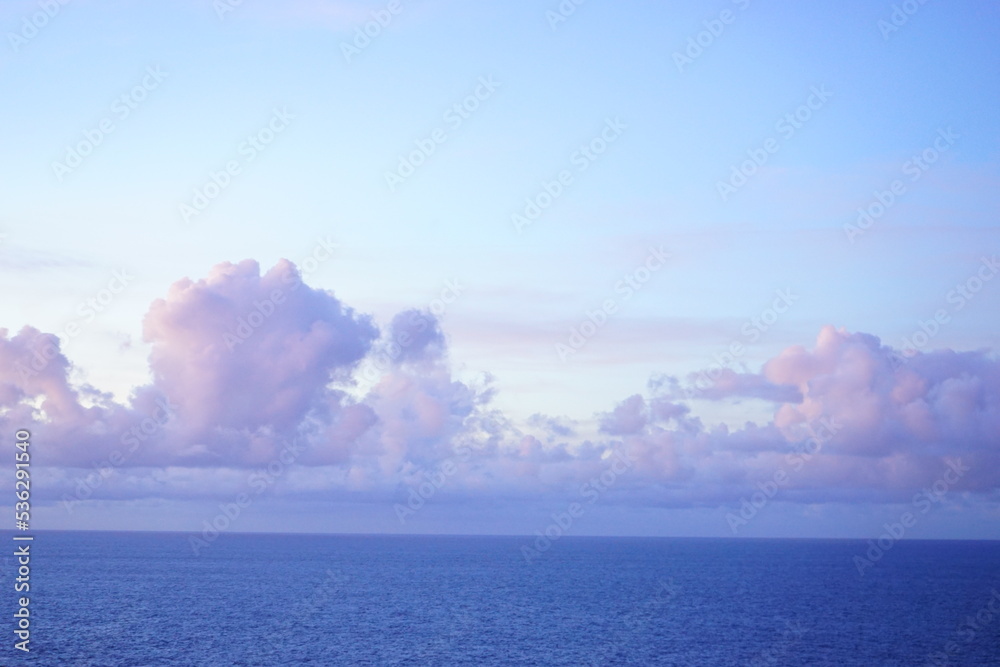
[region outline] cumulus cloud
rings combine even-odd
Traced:
[[[2,336],[0,358],[5,421],[35,424],[52,435],[53,446],[40,451],[54,463],[77,465],[128,449],[127,465],[247,465],[269,461],[290,441],[306,438],[314,449],[343,447],[374,421],[369,411],[348,401],[344,392],[332,388],[332,382],[349,380],[352,368],[364,357],[379,332],[370,319],[342,305],[331,293],[305,286],[292,263],[283,260],[262,277],[255,261],[217,265],[204,280],[178,280],[165,298],[154,301],[144,321],[144,339],[151,344],[150,365],[152,384],[135,389],[129,405],[118,405],[89,387],[72,388],[67,380],[71,364],[60,351],[57,337],[26,328],[12,339]],[[156,414],[160,428],[140,427]],[[318,453],[316,459],[344,458]]]
[[[674,402],[663,397],[654,398],[648,401],[641,395],[637,394],[627,398],[611,411],[602,417],[600,427],[602,432],[612,435],[632,435],[644,430],[648,425],[673,420],[680,424],[691,423],[683,418],[691,411],[686,405]]]
[[[723,402],[752,397],[775,403],[768,423],[705,425],[691,410],[679,381],[666,375],[651,381],[649,395],[631,394],[588,423],[536,413],[519,425],[493,405],[496,392],[490,375],[471,383],[455,379],[441,325],[431,313],[405,309],[380,329],[371,318],[346,306],[332,292],[308,287],[290,262],[282,261],[265,273],[250,260],[215,266],[204,279],[181,279],[149,307],[144,323],[152,382],[135,390],[126,405],[92,387],[70,383],[71,362],[61,353],[57,337],[27,327],[13,336],[0,329],[0,425],[9,432],[27,425],[47,447],[38,449],[41,464],[83,468],[116,457],[115,468],[96,496],[117,497],[209,495],[239,481],[241,473],[273,462],[292,444],[299,453],[282,483],[286,493],[320,497],[392,497],[447,465],[452,472],[441,498],[534,498],[576,494],[617,456],[628,456],[629,468],[608,494],[609,500],[650,505],[689,506],[732,502],[780,469],[788,472],[787,497],[801,501],[895,499],[934,480],[948,460],[961,459],[969,468],[956,491],[990,493],[1000,485],[1000,361],[990,352],[918,352],[901,364],[897,353],[871,335],[823,327],[813,347],[791,346],[766,362],[759,372],[716,371],[713,386],[701,387],[698,399]],[[70,486],[71,474],[52,474],[53,485]]]
[[[443,357],[446,345],[444,335],[437,320],[432,314],[414,308],[397,314],[391,321],[388,328],[388,339],[385,343],[385,354],[396,364],[411,362],[434,361]]]
[[[347,379],[353,366],[366,355],[378,333],[372,321],[340,303],[333,294],[306,286],[292,264],[284,259],[262,276],[256,262],[248,260],[237,264],[218,264],[206,278],[196,282],[186,279],[173,284],[166,298],[154,301],[144,321],[144,339],[153,346],[149,361],[155,387],[177,406],[180,436],[191,445],[190,453],[201,452],[200,460],[226,463],[235,458],[257,461],[273,456],[283,443],[299,435],[308,416],[328,419],[337,414],[343,394],[326,389],[332,381]]]
[[[109,396],[88,385],[73,387],[69,380],[71,365],[68,359],[62,354],[58,337],[27,326],[11,337],[7,329],[0,329],[0,426],[11,433],[22,428],[29,428],[38,439],[51,445],[36,450],[36,461],[73,465],[87,465],[105,451],[119,434],[127,434],[133,415],[130,410],[114,404]],[[137,407],[148,408],[152,397],[147,393],[141,392],[136,397]]]

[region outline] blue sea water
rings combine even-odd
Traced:
[[[27,656],[14,649],[11,621],[0,659],[3,665],[102,666],[192,665],[713,665],[1000,665],[1000,585],[1000,542],[899,541],[861,577],[853,559],[868,549],[866,541],[710,539],[562,538],[529,564],[520,551],[531,539],[519,537],[255,535],[224,534],[195,556],[187,534],[152,533],[39,532],[31,548],[32,652]],[[10,620],[15,604],[13,558],[3,559],[2,604]]]

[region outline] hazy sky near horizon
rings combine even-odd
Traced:
[[[0,424],[6,434],[27,426],[35,434],[38,526],[199,530],[243,492],[250,499],[232,530],[532,533],[576,501],[587,509],[566,532],[588,534],[875,536],[907,510],[919,515],[911,537],[1000,537],[1000,362],[996,350],[1000,308],[998,127],[1000,7],[992,3],[847,3],[792,7],[750,0],[705,2],[329,2],[56,0],[0,5],[0,84],[4,93],[0,172]],[[734,529],[731,517],[758,492],[765,504]],[[168,414],[139,439],[131,428]],[[629,465],[608,474],[624,451]]]

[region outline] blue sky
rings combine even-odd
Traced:
[[[891,33],[892,2],[791,8],[754,2],[582,3],[563,21],[551,23],[557,2],[468,5],[446,2],[371,2],[244,2],[221,14],[211,1],[151,3],[72,0],[27,39],[23,22],[42,11],[35,2],[5,2],[1,10],[0,80],[9,100],[2,113],[1,324],[12,336],[26,325],[61,336],[71,386],[93,385],[125,407],[136,388],[159,382],[142,325],[153,303],[184,277],[198,283],[219,263],[256,259],[263,275],[284,257],[299,265],[327,238],[338,251],[302,278],[311,289],[328,290],[386,333],[396,312],[431,308],[451,280],[462,293],[438,315],[449,381],[471,387],[492,376],[490,405],[522,430],[534,413],[574,422],[577,439],[613,447],[614,433],[598,433],[602,416],[632,394],[651,396],[650,379],[700,372],[735,341],[747,345],[732,369],[749,377],[789,347],[813,348],[824,326],[872,335],[896,349],[941,308],[948,318],[922,352],[991,350],[996,343],[1000,282],[987,282],[960,311],[947,298],[997,247],[997,64],[998,8],[987,2],[922,5]],[[168,528],[194,529],[219,501],[209,493],[140,492],[116,477],[72,514],[54,503],[42,514],[53,527],[70,526],[83,515],[92,527],[143,526],[163,506]],[[374,481],[363,503],[287,477],[244,520],[249,529],[277,529],[269,513],[293,502],[301,529],[398,530]],[[631,497],[603,502],[582,532],[730,534],[723,517],[733,505],[689,499],[669,511],[660,507],[659,482],[637,483]],[[787,502],[761,534],[865,534],[896,509],[872,490],[873,505],[861,491]],[[485,531],[530,533],[559,497],[539,476],[537,497],[497,488],[483,493]],[[777,420],[775,402],[745,395],[685,402],[707,431]],[[996,485],[981,479],[948,509],[965,519],[919,529],[934,534],[991,535],[982,518],[996,515]],[[995,352],[983,353],[983,463],[996,456]],[[443,495],[414,531],[477,532],[479,524]],[[78,335],[65,336],[67,324],[81,319],[77,304],[96,295],[123,269],[133,278]],[[556,348],[609,298],[619,306],[597,333],[564,362]],[[565,170],[572,180],[536,220],[518,231],[510,220]],[[627,300],[615,287],[661,246],[671,257]],[[181,211],[230,162],[240,169],[204,210],[185,221]],[[844,229],[898,180],[902,187],[885,213],[853,240]],[[412,175],[390,190],[385,176],[437,131],[440,139]],[[796,296],[793,304],[751,342],[743,326],[772,306],[780,289]],[[767,160],[723,201],[718,188],[740,164],[769,144]],[[53,167],[103,124],[114,127],[69,174]],[[392,18],[360,52],[345,59],[343,46],[372,21],[373,11]],[[621,130],[583,170],[579,152],[610,124]],[[163,460],[117,472],[151,479],[184,462]],[[282,127],[250,161],[244,142],[270,125]],[[55,457],[53,489],[87,473]],[[460,124],[448,110],[481,92]],[[363,382],[349,392],[360,405],[376,405]],[[798,112],[803,119],[791,133],[785,117]],[[909,162],[930,149],[926,170]],[[446,444],[458,436],[442,431],[434,436]],[[678,67],[677,53],[697,56]],[[702,53],[685,50],[701,38]]]

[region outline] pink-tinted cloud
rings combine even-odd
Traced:
[[[391,321],[388,328],[388,339],[384,346],[384,353],[395,363],[417,362],[427,360],[437,360],[444,356],[446,345],[445,338],[435,317],[431,313],[412,309],[397,314]]]
[[[954,490],[989,494],[1000,488],[1000,362],[991,353],[938,351],[915,354],[904,362],[875,336],[823,327],[813,347],[791,346],[767,362],[759,373],[724,372],[699,399],[725,401],[746,396],[775,402],[773,418],[763,424],[705,426],[682,399],[680,384],[666,375],[651,384],[651,395],[633,394],[597,417],[597,432],[538,412],[519,427],[494,407],[491,377],[475,385],[454,378],[441,326],[431,314],[410,310],[396,315],[381,332],[369,318],[342,304],[332,293],[306,286],[293,266],[284,260],[262,275],[255,261],[218,265],[203,280],[182,279],[150,307],[144,323],[153,380],[122,406],[90,386],[75,386],[69,381],[71,366],[54,336],[26,328],[14,336],[0,330],[0,426],[9,431],[28,426],[47,446],[39,449],[41,464],[85,467],[118,453],[122,459],[99,493],[118,498],[144,494],[189,497],[210,470],[225,471],[225,479],[238,480],[239,472],[275,461],[290,443],[300,452],[282,483],[286,492],[319,497],[391,497],[448,463],[452,471],[440,498],[573,496],[623,452],[631,463],[607,497],[647,505],[719,504],[736,500],[781,469],[788,473],[787,498],[805,502],[897,499],[935,480],[948,460],[960,459],[969,469]]]
[[[42,460],[81,466],[119,453],[127,465],[248,465],[270,461],[290,440],[308,439],[317,460],[343,459],[347,452],[334,455],[323,448],[344,448],[373,422],[366,407],[351,405],[343,392],[331,389],[331,382],[348,380],[353,367],[368,351],[378,332],[370,320],[343,306],[332,294],[304,286],[294,266],[284,260],[262,277],[255,261],[220,265],[201,281],[184,279],[174,284],[165,298],[154,301],[144,321],[144,337],[152,347],[150,362],[153,384],[136,389],[128,406],[118,405],[89,387],[74,388],[68,383],[69,361],[60,353],[58,338],[26,328],[12,339],[0,338],[0,379],[7,423],[35,426],[51,434],[52,445],[41,450]],[[156,427],[142,424],[152,418]]]
[[[706,387],[696,386],[695,396],[710,400],[719,400],[727,398],[752,398],[779,403],[794,403],[800,401],[802,397],[800,392],[795,386],[771,382],[766,377],[751,373],[738,373],[728,368],[712,369],[711,374],[693,374],[691,379],[697,381],[707,377],[712,380]]]
[[[775,424],[787,434],[806,423],[824,416],[836,419],[845,426],[831,442],[831,450],[846,454],[884,457],[896,454],[911,456],[939,456],[954,452],[995,453],[1000,445],[1000,363],[995,356],[982,351],[960,353],[948,350],[918,353],[899,365],[899,356],[873,336],[826,327],[821,331],[813,351],[798,347],[788,348],[765,365],[761,375],[773,383],[795,385],[803,395],[801,403],[782,405],[775,414]]]
[[[194,282],[186,279],[173,284],[167,297],[153,302],[144,322],[144,338],[153,345],[150,361],[155,387],[176,405],[183,439],[203,446],[206,460],[217,456],[219,464],[248,455],[248,460],[264,459],[297,434],[312,411],[328,413],[340,397],[326,388],[331,381],[348,378],[352,367],[365,356],[378,332],[369,319],[342,305],[332,294],[305,286],[291,263],[284,259],[262,276],[257,263],[249,260],[236,265],[226,263],[214,267],[207,278]]]

